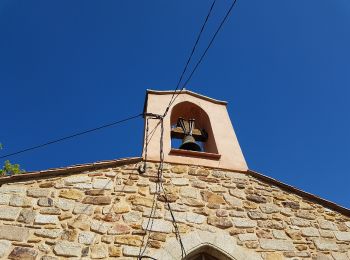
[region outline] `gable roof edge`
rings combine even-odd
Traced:
[[[274,185],[284,190],[289,191],[300,196],[309,200],[313,202],[315,202],[323,206],[338,212],[349,217],[350,217],[350,209],[346,208],[328,200],[322,198],[313,194],[309,193],[292,186],[267,176],[252,170],[248,170],[247,173],[251,176]]]
[[[98,161],[93,163],[81,164],[73,165],[65,167],[55,168],[39,171],[28,172],[21,174],[4,177],[0,177],[0,185],[13,182],[22,181],[34,178],[42,178],[54,176],[59,175],[79,173],[84,171],[101,169],[111,167],[119,166],[127,164],[137,163],[143,160],[141,157],[129,157],[131,158],[126,158],[111,160],[102,161]]]

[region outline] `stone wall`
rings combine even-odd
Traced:
[[[151,209],[153,195],[156,190],[156,164],[149,163],[147,172],[141,176],[137,171],[138,165],[134,164],[88,172],[51,177],[43,177],[19,182],[4,184],[0,187],[0,259],[7,259],[109,259],[135,259],[138,255]],[[350,259],[350,218],[243,173],[228,172],[197,167],[174,165],[165,165],[164,176],[164,186],[168,194],[187,252],[206,239],[211,239],[211,243],[237,259]],[[164,197],[160,195],[148,247],[145,254],[165,259],[176,259],[179,249],[174,236],[170,213],[164,202]],[[209,235],[201,235],[204,231]],[[223,241],[224,236],[230,237]]]

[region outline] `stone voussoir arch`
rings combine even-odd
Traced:
[[[187,256],[183,259],[185,260],[198,253],[207,253],[223,260],[262,260],[261,255],[254,251],[239,246],[234,238],[221,230],[215,230],[214,232],[204,231],[194,231],[184,235],[182,235],[182,240]],[[151,256],[155,259],[180,260],[182,259],[180,246],[178,241],[173,237],[168,240],[162,248],[158,250]]]

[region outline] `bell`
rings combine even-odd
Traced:
[[[200,146],[196,143],[195,139],[192,135],[192,133],[194,128],[195,120],[193,119],[189,119],[187,123],[184,119],[185,118],[180,117],[178,120],[177,125],[181,127],[185,136],[182,141],[182,143],[179,149],[194,151],[201,151],[201,150]]]
[[[201,147],[197,144],[193,136],[191,135],[186,135],[183,140],[181,146],[178,148],[180,149],[194,151],[201,151]]]

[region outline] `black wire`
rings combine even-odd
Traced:
[[[149,144],[153,137],[155,133],[155,132],[158,128],[160,124],[159,121],[158,123],[152,130],[149,135],[150,137],[148,141],[148,145]]]
[[[146,228],[146,233],[143,237],[142,242],[140,246],[139,252],[138,259],[142,259],[145,252],[149,244],[149,241],[152,231],[153,224],[157,206],[157,200],[160,193],[160,191],[162,179],[163,163],[164,159],[163,144],[162,146],[163,140],[163,134],[164,130],[163,123],[163,117],[157,117],[160,121],[161,128],[160,145],[160,163],[158,167],[157,175],[156,190],[153,197],[153,200],[150,214],[149,214],[147,223]],[[142,249],[144,242],[146,235],[147,239],[144,247],[142,251]],[[148,143],[146,138],[146,144],[145,149],[147,149]],[[148,128],[146,132],[146,134],[147,138],[148,136]],[[148,230],[148,228],[150,224],[150,228]],[[148,232],[148,237],[147,235],[147,231],[150,231]],[[146,170],[146,165],[145,168]]]
[[[167,196],[166,192],[162,183],[161,182],[161,187],[163,191],[164,195],[165,201],[167,205],[172,219],[172,223],[174,227],[175,231],[176,238],[180,241],[179,242],[181,249],[182,259],[186,256],[186,252],[184,248],[184,247],[179,230],[176,219],[175,218],[174,214],[169,201],[167,197]]]
[[[159,182],[164,194],[165,201],[168,206],[172,219],[172,223],[174,227],[175,231],[176,238],[179,240],[180,248],[181,246],[182,259],[186,256],[186,252],[184,248],[183,244],[176,220],[169,201],[167,197],[167,194],[164,188],[162,179],[164,162],[164,148],[163,150],[164,144],[164,122],[162,117],[161,122],[161,128],[160,147],[160,164],[158,174],[158,178]]]
[[[159,194],[160,189],[157,181],[156,186],[156,190],[153,197],[153,200],[150,215],[149,213],[148,221],[146,227],[146,233],[143,237],[141,245],[140,243],[139,254],[138,259],[142,259],[145,252],[149,244],[149,240],[150,238],[153,225],[154,221],[154,217],[156,212],[157,204],[157,197]],[[142,251],[142,248],[144,244],[146,245]],[[145,241],[145,237],[147,236],[146,244]],[[148,237],[147,235],[147,231],[149,231],[148,234],[149,232]],[[150,229],[149,227],[150,224]]]
[[[203,32],[208,20],[210,16],[214,6],[216,2],[216,0],[214,0],[206,17],[204,22],[198,35],[195,43],[193,47],[190,55],[188,59],[180,77],[176,86],[175,91],[172,96],[170,100],[169,104],[172,103],[175,93],[178,89],[185,73],[191,60]],[[164,114],[164,116],[166,115],[169,109],[170,108],[167,108]]]
[[[147,117],[146,120],[146,132],[145,136],[146,138],[145,145],[144,149],[145,153],[144,168],[143,171],[146,172],[147,163],[148,151],[148,141],[147,141],[149,136],[148,131],[149,133],[149,117]]]
[[[170,107],[189,82],[191,79],[193,75],[204,58],[208,51],[212,45],[215,39],[222,27],[225,22],[230,14],[237,1],[238,0],[233,0],[233,2],[231,5],[224,18],[221,22],[218,28],[213,36],[210,41],[207,47],[203,53],[201,57],[195,66],[190,75],[183,85],[181,89],[169,105],[167,109],[168,111]],[[174,91],[174,93],[173,96],[175,93]]]
[[[164,156],[164,122],[163,117],[159,117],[161,129],[160,140],[160,162],[158,168],[157,176],[156,191],[153,197],[152,207],[151,208],[151,212],[148,218],[146,229],[146,233],[142,240],[139,251],[138,260],[142,259],[145,252],[149,244],[149,240],[152,232],[152,228],[155,214],[157,205],[156,206],[158,196],[161,188],[164,194],[164,198],[170,212],[172,223],[174,227],[176,237],[179,242],[181,248],[182,260],[186,255],[186,254],[177,223],[165,190],[163,185],[163,181],[162,176],[163,178]],[[148,230],[150,230],[144,247],[142,251],[144,240]],[[146,129],[146,137],[148,137],[148,126]],[[145,149],[147,149],[148,141],[146,138],[146,145]],[[151,225],[150,229],[147,228]]]
[[[65,137],[50,141],[46,143],[35,146],[28,148],[12,153],[1,156],[0,159],[23,153],[29,151],[37,149],[56,143],[69,139],[82,135],[92,132],[96,131],[109,127],[128,121],[134,119],[143,115],[142,113],[134,116],[133,116],[117,121],[107,124],[91,129],[81,132],[70,135]]]
[[[176,220],[169,202],[167,198],[167,195],[162,182],[162,175],[164,159],[163,142],[163,119],[167,114],[171,106],[179,95],[183,90],[191,79],[198,67],[200,65],[208,51],[212,45],[217,35],[230,14],[237,1],[238,0],[234,0],[221,23],[211,39],[207,47],[196,64],[190,75],[183,85],[180,91],[177,92],[178,89],[192,57],[199,40],[209,17],[214,5],[217,0],[214,0],[209,12],[202,27],[192,51],[179,80],[178,84],[161,119],[160,117],[161,123],[160,152],[160,162],[158,170],[158,179],[160,186],[163,191],[165,200],[171,215],[173,225],[175,229],[176,238],[179,240],[180,248],[181,246],[182,260],[186,255],[186,253],[177,224]],[[144,258],[143,255],[147,248],[149,236],[147,242],[141,254],[139,254],[139,259]],[[150,222],[151,217],[150,215],[149,220]],[[153,205],[152,208],[153,211]],[[141,247],[140,250],[141,253]]]
[[[146,232],[142,239],[142,243],[140,245],[138,258],[139,260],[143,258],[143,254],[144,254],[148,246],[154,221],[154,217],[156,212],[157,202],[157,197],[159,194],[160,189],[158,180],[156,183],[156,190],[153,196],[151,210],[148,219],[146,227]],[[148,140],[150,134],[149,133],[149,120],[152,119],[158,119],[158,117],[155,117],[149,114],[145,114],[146,120],[146,132],[145,137],[146,137],[144,150],[145,152],[144,172],[145,174],[147,170],[147,154],[149,141]],[[152,131],[152,137],[154,132],[156,128],[155,127]],[[145,244],[145,242],[146,235],[147,239]],[[147,230],[148,231],[148,237],[147,234]],[[142,249],[144,244],[144,249]],[[159,178],[159,174],[158,173],[158,178]]]

